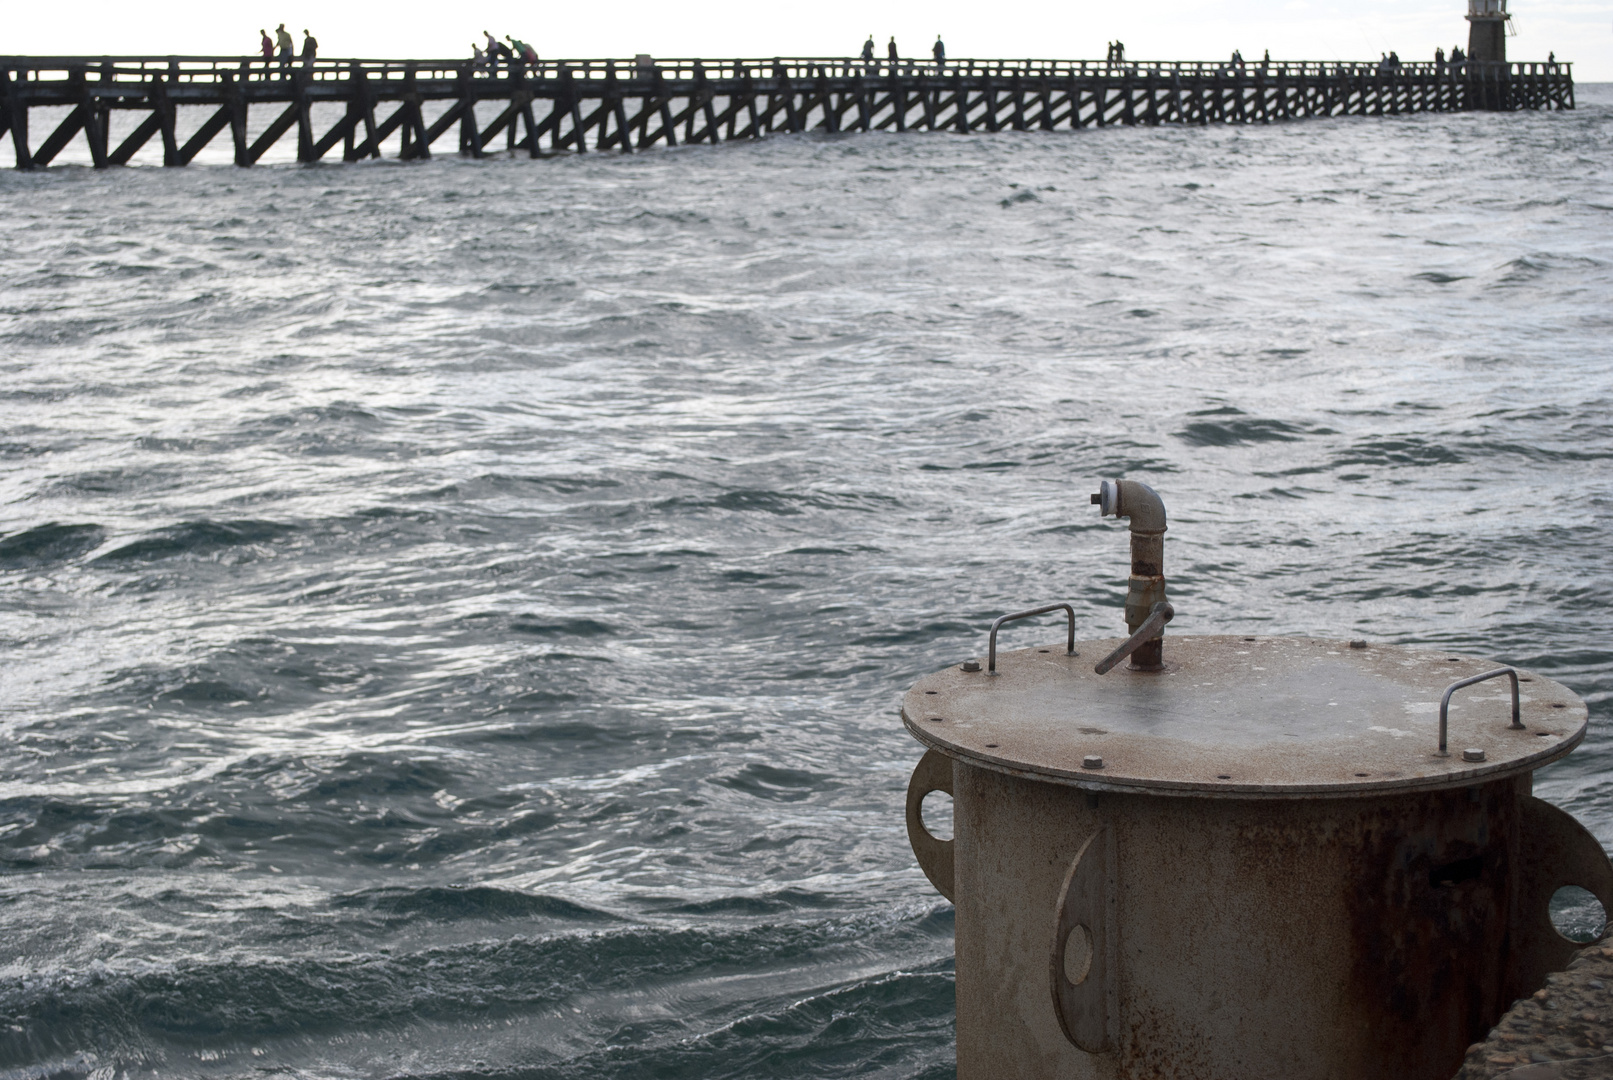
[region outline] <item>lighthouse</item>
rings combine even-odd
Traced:
[[[1506,59],[1506,33],[1510,16],[1507,10],[1507,0],[1469,0],[1469,11],[1466,17],[1471,26],[1468,56],[1469,61],[1505,63]]]

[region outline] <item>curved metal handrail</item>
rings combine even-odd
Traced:
[[[1439,738],[1437,756],[1443,757],[1450,756],[1447,747],[1448,711],[1450,699],[1456,690],[1484,681],[1505,675],[1511,679],[1512,709],[1512,721],[1508,729],[1515,730],[1525,729],[1521,721],[1519,679],[1516,670],[1510,667],[1504,667],[1460,680],[1452,684],[1444,691],[1439,708]]]
[[[996,641],[999,627],[1006,622],[1026,618],[1059,610],[1065,611],[1068,617],[1067,632],[1067,648],[1066,655],[1078,655],[1075,651],[1075,615],[1072,604],[1064,603],[1054,603],[1034,609],[1000,616],[991,624],[988,648],[988,674],[996,674]]]

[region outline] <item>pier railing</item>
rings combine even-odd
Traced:
[[[653,58],[646,62],[616,58],[515,61],[476,65],[469,59],[412,60],[332,58],[283,65],[276,59],[236,56],[0,56],[0,67],[9,69],[14,79],[66,82],[78,75],[104,82],[144,82],[155,76],[189,84],[222,82],[225,77],[272,81],[300,73],[315,81],[343,81],[360,69],[369,80],[390,81],[455,79],[466,69],[476,78],[506,78],[517,69],[529,79],[558,79],[564,71],[573,79],[624,80],[656,75],[670,79],[714,79],[769,78],[780,72],[791,78],[924,76],[1007,77],[1015,76],[1124,78],[1185,76],[1193,78],[1242,76],[1329,78],[1392,73],[1407,76],[1457,74],[1481,69],[1511,77],[1571,73],[1571,64],[1563,62],[1460,63],[1404,62],[1391,67],[1379,61],[1265,61],[1246,62],[1128,60],[1123,62],[1043,59],[949,59],[941,63],[919,58],[865,60],[841,57],[796,57],[751,59]]]
[[[652,146],[755,138],[778,132],[1055,130],[1121,124],[1264,122],[1314,116],[1379,115],[1429,111],[1567,109],[1574,106],[1571,64],[1550,62],[1474,63],[1311,61],[1106,61],[1039,59],[864,60],[844,57],[564,59],[476,64],[464,59],[318,59],[307,63],[250,56],[0,56],[0,138],[9,133],[17,166],[46,165],[81,134],[96,166],[128,163],[151,139],[161,136],[163,164],[186,165],[223,130],[230,129],[236,165],[251,165],[295,127],[298,161],[316,162],[341,142],[345,161],[393,152],[404,158],[429,158],[434,141],[457,125],[460,153],[480,157],[501,134],[507,151],[639,150]],[[69,106],[71,111],[37,147],[27,137],[30,108]],[[112,139],[113,114],[144,113],[127,134]],[[343,112],[323,134],[315,130],[314,109],[328,113],[332,105]],[[278,110],[268,125],[253,122],[251,114],[267,105]],[[378,118],[377,105],[395,103],[391,116]]]

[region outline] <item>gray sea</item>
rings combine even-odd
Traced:
[[[995,614],[1067,598],[1084,637],[1116,634],[1127,566],[1125,533],[1087,503],[1099,479],[1126,476],[1154,484],[1172,513],[1166,556],[1179,632],[1299,633],[1434,645],[1531,666],[1590,701],[1590,738],[1536,785],[1613,845],[1613,86],[1582,86],[1577,112],[1320,120],[1269,126],[971,135],[786,136],[749,144],[547,159],[49,171],[0,175],[0,1077],[942,1078],[953,1074],[952,914],[908,852],[901,799],[919,748],[899,727],[897,698],[920,675],[979,652]],[[1056,624],[1016,623],[1008,648],[1058,638]]]

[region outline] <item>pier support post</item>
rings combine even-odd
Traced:
[[[699,87],[697,92],[706,127],[702,134],[714,145],[719,139],[713,101],[714,96],[702,63],[696,61],[695,77]],[[692,128],[693,118],[691,110],[690,124]]]
[[[294,102],[297,108],[298,147],[297,157],[298,163],[307,164],[317,161],[316,145],[311,116],[311,102],[309,92],[310,79],[306,72],[297,72],[293,82]]]
[[[622,153],[631,153],[633,149],[630,134],[630,127],[626,116],[623,95],[617,75],[614,61],[609,61],[607,71],[607,95],[606,102],[609,107],[609,115],[614,119],[616,130],[613,138]],[[528,105],[528,125],[530,131],[530,106]],[[601,130],[604,126],[603,116],[601,122]],[[732,137],[732,125],[730,125],[730,137]],[[754,125],[754,108],[752,117]]]
[[[422,101],[416,81],[417,77],[415,65],[410,64],[406,73],[403,103],[402,142],[399,157],[404,160],[422,160],[430,158],[429,135],[423,119]]]
[[[92,85],[86,80],[83,85],[80,106],[84,114],[84,132],[94,168],[100,169],[108,167],[108,112]],[[104,63],[100,75],[100,82],[109,84],[112,80],[112,71],[110,63]]]
[[[481,143],[475,115],[476,97],[473,82],[471,66],[467,65],[460,69],[458,76],[460,96],[457,105],[459,113],[459,155],[478,158],[482,156]]]
[[[757,111],[757,98],[758,94],[752,72],[747,68],[743,79],[744,97],[749,124],[745,130],[749,138],[760,138],[763,133],[761,129],[762,120]]]
[[[16,168],[22,170],[32,169],[33,163],[28,143],[28,110],[27,85],[22,72],[14,73],[8,70],[4,72],[5,81],[5,102],[8,124],[13,143]]]
[[[363,145],[371,158],[380,158],[380,148],[376,133],[373,98],[369,91],[366,74],[360,64],[355,61],[350,66],[350,88],[348,104],[348,120],[344,142],[344,161],[356,161],[360,156],[356,142],[356,132],[359,121],[363,124],[365,139]]]
[[[229,111],[229,120],[234,148],[234,163],[238,168],[252,165],[247,138],[247,97],[248,89],[244,84],[244,72],[242,83],[237,83],[232,73],[223,73],[223,92]]]
[[[774,76],[778,94],[782,100],[786,119],[786,132],[798,132],[803,129],[796,103],[796,94],[786,68],[779,59],[774,60]]]
[[[176,59],[170,58],[166,80],[153,75],[151,87],[151,102],[158,119],[163,148],[163,167],[178,167],[182,164],[176,130],[176,111],[169,92],[170,86],[177,81],[178,65]]]
[[[663,127],[664,137],[668,146],[676,146],[675,124],[670,105],[670,96],[666,91],[664,73],[657,69],[656,74],[656,81],[660,106],[660,115]]]
[[[561,66],[561,77],[563,98],[557,100],[556,105],[558,109],[563,99],[565,109],[571,119],[571,130],[565,139],[556,138],[556,146],[564,147],[567,141],[573,141],[579,154],[588,149],[579,96],[577,92],[575,75],[569,67]],[[689,122],[692,128],[692,113],[693,109],[691,104]],[[555,131],[558,137],[558,124]]]
[[[529,100],[530,96],[525,86],[525,63],[521,62],[511,66],[509,78],[510,89],[509,104],[484,135],[484,141],[489,141],[496,136],[498,127],[502,125],[505,129],[505,152],[512,157],[517,146],[518,128],[518,119],[523,98]]]
[[[525,132],[525,144],[528,150],[528,156],[533,159],[540,157],[539,127],[532,107],[533,95],[528,91],[523,102],[521,115]]]
[[[420,97],[414,94],[406,103],[407,111],[404,130],[407,137],[408,152],[405,160],[428,160],[431,156],[427,127],[424,123]],[[536,144],[534,136],[534,157]]]
[[[0,66],[0,138],[4,137],[10,130],[11,124],[11,70]]]

